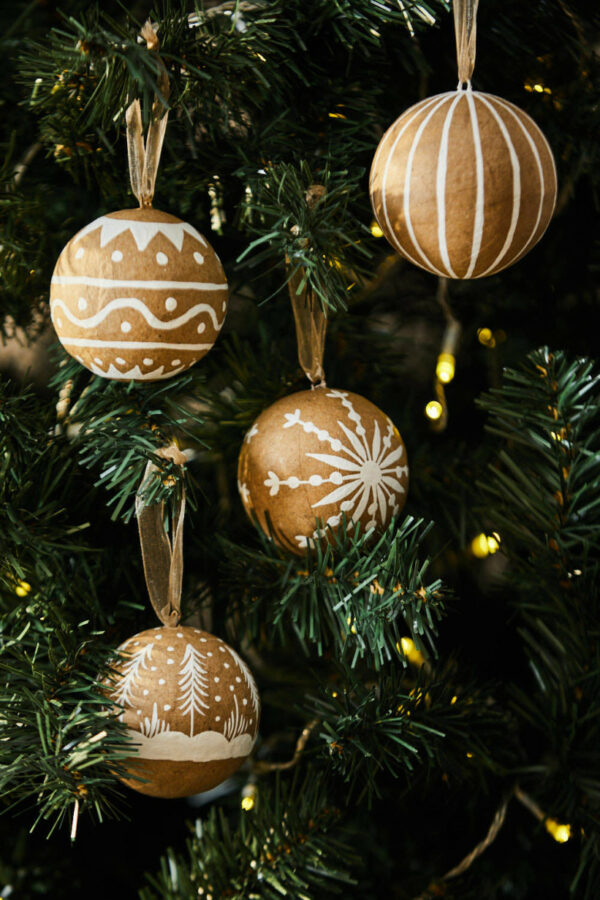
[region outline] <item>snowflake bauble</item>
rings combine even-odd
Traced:
[[[154,381],[171,377],[188,368],[205,355],[213,345],[223,324],[227,306],[227,284],[221,263],[211,246],[193,226],[173,216],[152,208],[121,210],[101,217],[80,230],[65,246],[58,259],[51,282],[50,305],[52,320],[59,339],[67,351],[96,375],[117,380]]]
[[[199,629],[187,626],[169,627],[163,626],[140,632],[123,643],[118,649],[120,656],[114,667],[107,691],[115,706],[122,708],[121,717],[128,727],[134,753],[125,763],[128,777],[121,777],[125,784],[145,794],[166,798],[181,797],[211,789],[235,772],[249,755],[256,740],[260,711],[258,691],[250,670],[234,650],[218,638]]]
[[[239,458],[238,487],[246,511],[278,545],[297,554],[303,553],[309,544],[325,539],[341,527],[344,516],[347,529],[355,529],[359,522],[361,534],[370,529],[383,530],[404,505],[408,483],[408,469],[404,445],[398,430],[386,415],[366,399],[350,392],[319,387],[282,398],[262,413],[246,435]]]
[[[493,274],[515,263],[537,243],[550,223],[556,202],[557,186],[555,163],[548,142],[534,121],[522,109],[496,96],[468,89],[432,96],[407,109],[383,135],[373,161],[370,178],[371,199],[376,219],[391,245],[406,259],[438,276],[460,279],[477,278]]]

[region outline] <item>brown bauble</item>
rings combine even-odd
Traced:
[[[345,513],[346,529],[353,529],[359,522],[361,534],[367,529],[383,530],[404,505],[408,482],[408,469],[403,441],[397,429],[388,417],[372,403],[357,394],[321,386],[282,398],[261,414],[245,437],[238,463],[238,487],[246,511],[279,546],[299,555],[316,542],[327,539],[342,527]]]
[[[182,797],[212,789],[238,769],[250,753],[256,740],[260,711],[258,691],[250,670],[234,650],[220,639],[199,629],[187,626],[169,627],[161,626],[138,633],[118,647],[120,657],[114,665],[108,695],[117,707],[122,707],[121,717],[138,752],[125,760],[126,776],[118,775],[123,782],[141,793],[164,798]]]
[[[371,200],[377,221],[391,245],[404,257],[435,275],[457,279],[469,279],[492,275],[515,263],[539,241],[550,221],[555,206],[557,189],[555,162],[547,141],[535,122],[522,110],[503,99],[467,88],[427,98],[404,112],[384,135],[375,154],[370,175]]]
[[[208,352],[213,345],[223,324],[227,306],[227,284],[222,266],[214,250],[193,226],[171,215],[152,208],[120,210],[100,217],[79,231],[66,245],[58,258],[51,282],[50,305],[52,320],[59,339],[67,351],[96,375],[115,380],[154,381],[169,378],[190,367]]]

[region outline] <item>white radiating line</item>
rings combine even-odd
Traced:
[[[130,309],[138,311],[151,327],[161,330],[172,330],[177,328],[203,313],[207,313],[216,329],[221,327],[214,309],[208,304],[203,303],[195,305],[176,318],[169,320],[163,320],[157,317],[146,305],[143,301],[137,298],[116,298],[110,301],[94,315],[87,317],[79,318],[72,313],[62,299],[56,298],[51,301],[51,309],[54,316],[56,308],[61,308],[68,320],[77,326],[84,329],[94,328],[102,322],[113,312],[120,309]]]
[[[491,265],[477,277],[483,277],[496,268],[511,246],[517,226],[521,205],[521,186],[520,163],[509,133],[502,119],[487,98],[481,94],[475,94],[476,98],[488,108],[494,117],[506,142],[510,158],[513,178],[513,201],[510,225],[505,241],[498,255]]]
[[[438,217],[438,239],[441,258],[449,274],[453,278],[457,277],[451,265],[448,253],[446,233],[446,218],[445,195],[448,155],[449,131],[454,110],[464,92],[459,91],[446,116],[441,136],[436,179],[436,190]]]
[[[439,103],[430,110],[419,126],[413,140],[408,156],[405,176],[403,208],[407,229],[414,246],[426,264],[427,268],[442,277],[446,277],[448,273],[443,272],[436,268],[426,255],[420,245],[416,237],[412,224],[410,216],[410,182],[413,162],[417,147],[424,130],[433,116],[449,99],[453,94],[443,94]]]
[[[387,206],[386,183],[389,170],[397,144],[404,133],[415,117],[422,112],[427,109],[434,103],[439,100],[439,95],[437,95],[422,104],[407,120],[396,136],[389,154],[384,171],[382,181],[382,202],[384,217],[394,244],[399,252],[417,266],[421,265],[403,246],[400,242],[392,226],[389,216]],[[445,97],[450,96],[446,93]]]
[[[510,104],[493,95],[486,95],[491,100],[495,101],[501,108],[506,110],[515,119],[526,138],[529,144],[535,159],[540,179],[540,197],[536,221],[530,236],[526,243],[523,246],[512,258],[508,263],[505,263],[504,268],[509,266],[519,257],[523,256],[533,239],[539,225],[543,208],[544,200],[545,183],[542,165],[538,149],[529,132],[513,109]],[[556,200],[556,170],[553,156],[546,139],[542,132],[532,120],[530,120],[539,132],[543,142],[548,147],[548,155],[550,159],[554,173],[554,197],[552,201],[552,210]]]
[[[86,276],[58,276],[54,275],[51,280],[51,284],[64,285],[82,285],[96,287],[115,288],[119,287],[138,288],[153,290],[174,290],[178,289],[185,290],[226,290],[228,286],[226,282],[222,283],[194,282],[176,281],[128,280],[97,278]]]
[[[127,349],[131,350],[144,349],[163,349],[186,350],[192,351],[201,350],[209,350],[214,344],[190,344],[161,342],[129,341],[105,341],[97,339],[76,338],[64,337],[60,336],[59,339],[63,345],[82,347],[89,347]]]
[[[463,278],[471,278],[476,265],[482,242],[484,222],[484,173],[479,124],[472,91],[469,89],[465,92],[470,110],[476,161],[476,187],[475,210],[472,251],[470,265]]]

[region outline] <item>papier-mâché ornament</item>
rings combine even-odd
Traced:
[[[118,380],[154,381],[171,377],[188,368],[205,355],[213,345],[223,324],[227,305],[227,284],[221,263],[211,246],[193,226],[171,215],[149,207],[118,211],[102,216],[79,231],[67,244],[58,259],[51,282],[50,301],[52,320],[59,339],[67,351],[96,375]]]
[[[383,136],[373,160],[370,178],[371,201],[378,222],[387,239],[402,256],[435,275],[456,279],[472,279],[494,274],[515,263],[537,243],[548,226],[556,201],[556,170],[550,146],[536,124],[523,110],[496,96],[471,90],[471,79],[475,66],[477,0],[453,0],[459,89],[425,99],[404,112]]]
[[[435,275],[458,279],[477,278],[496,273],[518,261],[541,238],[549,223],[555,206],[557,189],[555,163],[548,143],[533,119],[513,104],[492,95],[473,91],[469,88],[427,98],[404,112],[383,136],[374,158],[370,178],[371,201],[378,223],[390,243],[404,257]]]
[[[252,674],[244,662],[230,646],[215,636],[196,628],[180,625],[173,627],[160,626],[138,633],[124,642],[118,649],[120,657],[113,667],[113,673],[108,690],[114,705],[124,708],[120,716],[128,727],[128,733],[137,752],[125,761],[127,776],[119,776],[124,783],[142,793],[163,798],[183,797],[215,787],[239,768],[250,753],[256,740],[260,711],[259,695]]]
[[[381,531],[404,506],[408,482],[408,469],[405,449],[400,434],[389,418],[373,404],[359,395],[322,386],[282,398],[263,412],[246,435],[239,458],[238,485],[244,507],[250,516],[255,516],[262,529],[280,546],[296,554],[302,554],[307,546],[327,537],[341,527],[344,515],[348,529],[360,522],[361,532],[373,528]]]

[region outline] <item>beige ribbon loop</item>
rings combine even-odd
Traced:
[[[151,460],[146,467],[143,479],[136,497],[135,506],[145,578],[149,596],[153,607],[162,625],[177,627],[181,618],[181,599],[183,572],[183,531],[185,511],[185,490],[182,486],[181,498],[177,501],[173,514],[172,528],[174,532],[171,543],[164,526],[164,502],[148,506],[144,505],[142,489],[152,475],[160,470]],[[179,465],[185,465],[186,457],[174,444],[169,447],[158,451],[158,455]]]
[[[300,267],[289,275],[288,288],[295,322],[299,363],[312,385],[325,385],[325,375],[323,367],[323,360],[327,323],[327,317],[318,300],[308,289],[305,270]],[[315,184],[309,187],[306,193],[307,206],[312,209],[324,195],[326,190],[323,185]],[[289,271],[290,259],[286,255],[286,263]]]
[[[453,6],[458,68],[459,86],[470,83],[474,68],[476,52],[476,19],[479,0],[453,0]]]
[[[168,118],[168,111],[165,107],[170,91],[168,74],[162,60],[158,54],[160,44],[156,33],[148,19],[141,31],[141,35],[146,42],[148,50],[155,54],[159,69],[157,83],[160,95],[156,94],[152,106],[146,141],[144,143],[141,108],[139,100],[134,100],[126,110],[126,126],[129,170],[132,190],[141,207],[151,207],[157,174]]]

